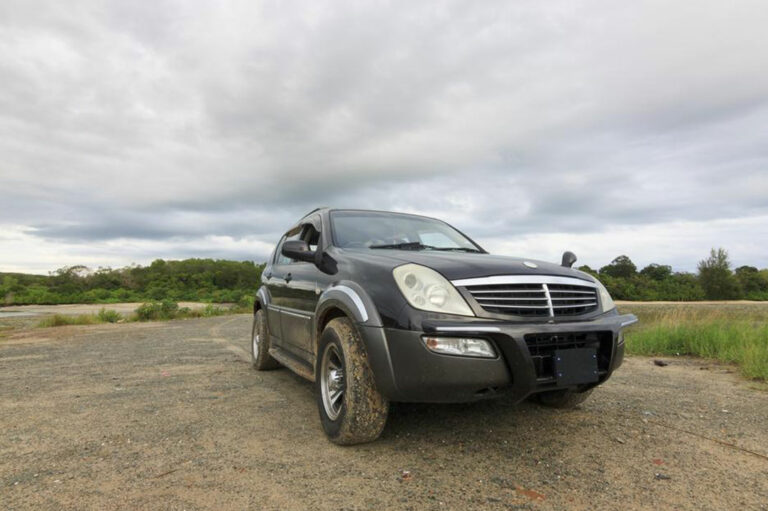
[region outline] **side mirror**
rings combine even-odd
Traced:
[[[576,256],[573,252],[567,251],[563,253],[561,265],[565,267],[571,268],[576,261],[577,261],[577,257]]]
[[[315,252],[311,251],[305,241],[301,240],[289,240],[284,242],[281,251],[282,255],[295,260],[310,262],[315,262]]]

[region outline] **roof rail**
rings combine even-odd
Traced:
[[[319,207],[312,210],[303,216],[302,218],[304,218],[320,210],[329,208],[326,206],[322,206],[324,207]]]

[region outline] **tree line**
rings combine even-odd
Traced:
[[[144,267],[136,265],[118,269],[100,268],[94,272],[83,266],[68,266],[55,271],[46,276],[14,273],[0,274],[0,301],[7,305],[15,304],[113,303],[168,300],[173,301],[240,302],[245,297],[252,297],[259,286],[264,265],[248,261],[235,261],[204,259],[192,259],[173,261],[159,259]]]
[[[113,303],[120,302],[169,301],[244,302],[250,301],[259,285],[264,264],[257,264],[251,261],[236,261],[205,259],[193,259],[169,261],[159,259],[144,267],[136,265],[118,269],[102,268],[92,271],[83,266],[66,266],[47,275],[35,275],[15,273],[0,273],[0,304],[22,304]],[[652,301],[657,300],[683,301],[744,299],[755,300],[768,300],[768,269],[759,270],[752,266],[741,266],[733,270],[726,249],[713,249],[708,257],[699,262],[697,273],[673,272],[669,265],[650,264],[639,270],[627,255],[622,255],[597,270],[582,265],[579,269],[595,276],[601,280],[615,299]]]
[[[768,269],[759,270],[753,266],[741,266],[733,270],[727,251],[722,248],[712,249],[708,257],[698,262],[697,273],[673,272],[671,266],[652,263],[639,270],[627,255],[618,256],[609,264],[596,271],[588,266],[581,266],[579,269],[595,276],[603,283],[615,299],[645,301],[663,301],[732,300],[736,299],[759,300],[768,300]]]

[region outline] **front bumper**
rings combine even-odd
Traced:
[[[623,361],[624,349],[622,329],[637,321],[633,314],[603,316],[587,322],[539,323],[516,323],[477,321],[459,323],[440,321],[423,321],[423,331],[360,326],[360,332],[365,343],[378,388],[389,400],[417,402],[465,402],[488,398],[504,392],[512,401],[519,401],[534,393],[565,388],[571,388],[582,391],[603,383]],[[555,342],[586,341],[597,347],[599,373],[597,382],[575,386],[564,386],[550,373],[547,348],[529,347],[529,343],[535,342],[533,336],[545,339],[557,335]],[[478,337],[491,341],[498,355],[494,360],[437,354],[427,349],[421,338],[425,334],[445,336]]]

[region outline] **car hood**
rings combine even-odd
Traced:
[[[381,264],[386,260],[391,264],[392,268],[407,263],[419,264],[433,269],[440,273],[449,280],[453,280],[501,275],[548,275],[578,278],[592,282],[594,279],[586,273],[549,262],[522,258],[478,253],[399,250],[379,249],[375,250],[365,249],[345,249],[344,253],[362,261],[367,260]],[[534,263],[537,268],[531,268],[523,264],[525,262]]]

